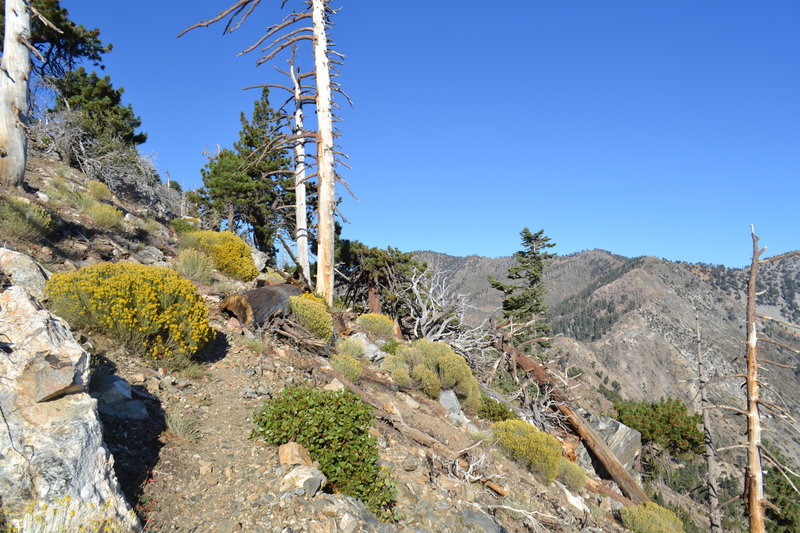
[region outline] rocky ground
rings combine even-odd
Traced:
[[[122,421],[105,415],[108,445],[118,461],[117,470],[127,496],[139,502],[137,510],[149,531],[251,531],[255,532],[426,531],[528,531],[538,527],[552,531],[612,531],[621,528],[612,520],[612,500],[586,494],[587,499],[571,495],[558,485],[547,487],[494,449],[484,435],[473,434],[448,422],[441,405],[413,392],[394,391],[381,385],[381,376],[373,371],[374,383],[360,383],[382,399],[388,408],[446,446],[451,456],[417,444],[385,424],[376,423],[373,431],[378,438],[382,459],[392,470],[398,489],[397,524],[377,523],[361,504],[349,497],[321,492],[310,498],[281,486],[290,466],[279,464],[277,448],[249,439],[253,414],[266,399],[279,392],[286,385],[308,381],[319,386],[337,387],[323,357],[298,352],[290,347],[249,340],[234,331],[202,367],[202,375],[189,377],[151,369],[138,360],[120,354],[108,357],[100,371],[113,369],[133,385],[133,397],[141,398],[148,410],[148,421]],[[484,455],[480,471],[494,479],[507,496],[503,497],[480,482],[471,483],[452,474],[451,463],[457,452],[478,443],[468,454],[475,463]],[[164,419],[178,420],[168,429]],[[475,421],[484,430],[488,426]]]

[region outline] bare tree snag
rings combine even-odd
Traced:
[[[19,188],[23,183],[27,153],[27,141],[26,130],[29,120],[28,88],[31,65],[30,51],[25,44],[30,35],[31,21],[31,14],[24,0],[5,0],[5,29],[3,55],[0,64],[0,127],[0,179],[6,188]]]
[[[318,265],[316,287],[317,293],[329,304],[333,303],[334,281],[334,245],[335,185],[337,180],[348,186],[337,174],[334,168],[337,161],[334,146],[332,99],[333,90],[347,97],[340,87],[330,79],[337,74],[332,64],[342,64],[339,60],[330,58],[329,54],[342,58],[342,54],[330,49],[327,33],[328,15],[336,12],[328,7],[328,0],[303,0],[310,7],[301,12],[290,13],[283,21],[268,28],[265,34],[243,52],[247,53],[259,47],[268,39],[285,30],[283,34],[261,49],[267,54],[256,61],[256,66],[269,61],[282,51],[294,47],[299,41],[312,41],[315,68],[313,73],[316,83],[315,95],[317,130],[315,137],[317,152],[316,160],[317,172],[300,178],[302,183],[316,175],[318,179]],[[227,18],[225,33],[237,30],[262,0],[238,0],[231,6],[210,19],[195,24],[180,33],[178,37],[193,29],[205,27]],[[292,25],[310,18],[313,25],[289,30]],[[274,86],[289,90],[286,86],[267,84],[266,86]],[[308,95],[302,95],[300,101],[308,101]],[[305,75],[294,75],[302,79]]]
[[[333,302],[334,282],[334,227],[335,185],[333,128],[331,83],[326,26],[326,0],[311,0],[314,43],[314,54],[317,92],[316,97],[317,132],[317,156],[319,180],[318,197],[319,206],[318,227],[318,263],[316,287],[317,293],[331,306]]]
[[[699,393],[705,446],[703,455],[707,466],[706,483],[708,489],[710,529],[712,533],[722,533],[722,518],[717,481],[720,473],[716,459],[716,454],[710,429],[711,425],[709,403],[706,388],[707,380],[704,369],[700,331],[699,316],[696,314],[696,331]]]
[[[515,358],[517,363],[541,388],[545,388],[550,391],[550,395],[557,403],[557,407],[586,446],[601,463],[617,484],[625,496],[637,504],[650,501],[645,492],[630,475],[604,442],[580,415],[572,409],[570,400],[557,386],[543,366],[508,343],[498,340],[496,345],[497,349]]]
[[[764,512],[763,471],[761,453],[761,428],[759,408],[759,392],[757,346],[758,338],[756,328],[756,285],[759,263],[759,256],[766,250],[757,248],[759,239],[751,225],[751,233],[753,244],[753,252],[747,287],[746,322],[747,339],[746,346],[746,361],[747,369],[746,376],[747,404],[747,466],[745,472],[745,498],[749,519],[749,533],[761,533],[765,532]]]
[[[295,240],[297,247],[297,257],[302,276],[306,283],[311,284],[308,238],[306,191],[306,181],[305,140],[301,136],[303,132],[303,98],[299,70],[295,64],[295,55],[296,49],[293,48],[289,66],[289,71],[292,82],[292,90],[295,106],[293,121],[293,135],[296,139],[293,149],[294,153],[295,209]]]

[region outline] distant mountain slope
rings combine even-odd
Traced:
[[[552,327],[560,336],[554,343],[553,354],[561,354],[560,365],[572,364],[583,369],[586,400],[597,405],[611,407],[596,390],[613,385],[626,399],[655,400],[663,396],[679,397],[692,405],[697,395],[696,372],[696,315],[699,321],[703,351],[711,377],[737,373],[743,370],[744,304],[747,270],[672,262],[651,257],[627,258],[599,250],[591,250],[554,259],[546,272],[547,299]],[[476,309],[473,321],[484,317],[501,307],[501,293],[488,287],[488,275],[502,279],[513,258],[452,257],[431,252],[419,252],[417,257],[449,271],[454,291],[469,296]],[[762,265],[759,281],[759,312],[786,321],[800,322],[800,257]],[[767,366],[764,372],[775,391],[779,391],[795,416],[800,415],[800,371]],[[774,418],[769,421],[765,438],[779,445],[800,465],[800,436]],[[717,402],[741,408],[744,401],[738,380],[719,380],[711,386],[711,398]],[[743,428],[741,421],[732,419],[728,411],[714,411],[722,442],[730,444]],[[760,349],[763,357],[784,364],[800,367],[800,357],[762,342]],[[794,346],[800,346],[800,331],[766,324],[763,333]],[[780,404],[781,399],[773,392],[765,391],[765,398]]]

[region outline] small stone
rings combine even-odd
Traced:
[[[213,465],[210,463],[202,463],[199,468],[199,475],[203,476],[212,474],[214,469]]]
[[[308,498],[313,497],[327,482],[327,478],[316,468],[307,466],[297,465],[281,480],[280,491],[284,492],[288,491],[293,494],[298,493],[305,493]]]
[[[413,471],[417,469],[418,465],[417,461],[411,457],[407,458],[402,462],[402,466],[403,470],[409,472]]]
[[[138,373],[131,375],[130,382],[135,385],[143,385],[145,382],[145,375],[142,373]]]
[[[301,445],[295,442],[292,442],[279,446],[278,451],[280,464],[285,465],[297,465],[312,466],[312,460],[307,449]]]
[[[338,391],[344,389],[344,385],[336,378],[334,378],[330,383],[326,384],[323,388],[323,390],[330,391]]]
[[[413,398],[406,394],[401,394],[401,397],[406,405],[410,408],[415,410],[420,408],[421,407],[420,403],[413,399]]]
[[[225,326],[226,330],[231,333],[241,334],[244,331],[239,321],[235,317],[231,317],[226,323]]]

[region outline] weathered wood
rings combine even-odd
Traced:
[[[31,66],[30,52],[23,42],[30,35],[31,23],[31,14],[24,0],[5,0],[5,28],[3,53],[0,66],[0,143],[0,181],[5,188],[20,187],[23,181],[27,154],[27,138],[25,130],[29,121],[29,108],[28,91]]]
[[[759,249],[759,240],[751,225],[751,231],[753,250],[747,288],[746,313],[746,355],[747,375],[746,379],[747,401],[747,466],[745,472],[745,493],[750,533],[763,533],[765,529],[763,478],[763,470],[761,452],[761,425],[759,407],[760,384],[758,376],[756,313],[757,278],[759,265],[759,258],[765,249]]]
[[[253,289],[243,293],[229,296],[221,303],[221,309],[236,317],[242,325],[249,325],[260,327],[271,317],[277,315],[285,315],[289,313],[289,297],[301,294],[302,288],[288,284],[278,284]]]
[[[543,366],[521,352],[513,346],[499,339],[496,344],[497,349],[515,358],[517,364],[541,387],[546,387],[551,397],[557,402],[558,410],[562,413],[589,450],[601,463],[626,496],[636,504],[650,501],[643,490],[627,471],[603,441],[581,416],[572,410],[570,400],[553,381],[548,372]]]

